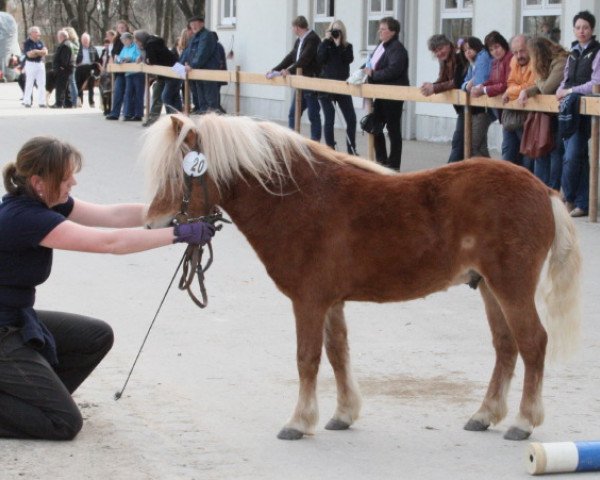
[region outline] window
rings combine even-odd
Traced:
[[[220,25],[225,26],[236,26],[236,0],[220,0]]]
[[[367,13],[368,18],[367,31],[367,48],[372,49],[379,43],[379,38],[378,34],[379,22],[383,17],[390,16],[395,17],[394,13],[396,9],[396,0],[368,0]]]
[[[334,19],[334,0],[314,0],[314,10],[315,14],[314,25],[314,31],[320,36],[318,37],[324,38],[327,29],[330,24]]]
[[[464,38],[472,35],[473,0],[442,0],[441,17],[441,30],[451,41],[455,42],[460,38]]]
[[[561,38],[560,21],[562,10],[562,0],[522,0],[522,33],[532,36],[543,36],[555,42],[560,43]]]

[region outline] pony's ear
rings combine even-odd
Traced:
[[[172,126],[176,136],[178,136],[179,135],[181,131],[183,126],[184,120],[177,115],[178,114],[174,114],[170,116],[172,124]]]

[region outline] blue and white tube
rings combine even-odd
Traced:
[[[580,442],[530,443],[527,452],[527,456],[526,460],[528,471],[531,475],[536,475],[548,473],[560,473],[594,471],[600,471],[600,441],[582,441]]]

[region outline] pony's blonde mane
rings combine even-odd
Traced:
[[[219,189],[235,179],[246,176],[252,177],[270,192],[273,185],[282,184],[284,180],[292,180],[292,162],[305,161],[312,165],[317,161],[315,154],[322,160],[327,160],[342,164],[347,163],[362,169],[387,174],[393,172],[373,162],[338,153],[325,146],[319,146],[290,129],[271,122],[255,120],[249,117],[221,115],[210,113],[205,115],[189,117],[177,115],[182,124],[181,131],[177,135],[169,116],[163,117],[149,129],[141,154],[143,160],[148,162],[147,173],[148,193],[151,199],[160,193],[175,194],[182,191],[184,180],[182,165],[182,158],[190,149],[184,141],[191,130],[198,136],[200,145],[196,146],[207,157],[208,173]]]

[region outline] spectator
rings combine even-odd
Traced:
[[[73,68],[72,51],[68,37],[68,33],[64,30],[60,30],[57,34],[57,40],[58,44],[53,57],[53,69],[55,76],[55,104],[50,108],[65,108],[66,93],[68,86],[68,80]]]
[[[217,65],[216,69],[227,71],[227,59],[224,47],[219,41],[218,33],[214,32],[210,32],[215,36],[216,44],[215,52],[214,54]],[[226,113],[225,109],[221,106],[221,97],[220,90],[223,86],[227,85],[227,82],[215,82],[218,87],[218,92],[219,104],[218,111],[225,114]]]
[[[528,38],[524,35],[517,35],[511,41],[511,49],[513,56],[510,63],[510,71],[507,80],[507,88],[502,97],[502,100],[504,104],[517,99],[522,91],[535,85],[535,76],[527,47],[527,42]],[[522,121],[521,126],[517,128],[508,128],[508,125],[503,124],[502,158],[516,164],[524,167],[533,172],[533,160],[525,156],[520,153],[520,145],[523,133],[523,126],[526,116],[526,112],[514,112]],[[510,112],[509,110],[503,110],[503,121],[506,114]]]
[[[113,30],[106,31],[106,36],[104,40],[104,46],[100,58],[101,69],[99,86],[102,103],[103,114],[106,115],[110,114],[112,106],[112,83],[111,74],[107,68],[112,58],[111,53],[116,36],[116,32]]]
[[[318,48],[321,41],[318,35],[309,28],[308,22],[304,16],[297,16],[292,23],[292,31],[297,37],[293,48],[280,63],[266,74],[270,77],[275,71],[285,77],[289,74],[295,74],[297,69],[301,67],[303,76],[312,77],[317,77],[321,71],[317,57]],[[311,140],[321,141],[322,129],[319,104],[316,92],[302,89],[301,114],[308,108],[308,115],[311,126]],[[295,125],[295,95],[293,95],[288,117],[289,128],[294,129]]]
[[[438,78],[434,83],[428,82],[423,83],[420,89],[423,96],[428,96],[460,87],[466,74],[466,60],[462,51],[458,51],[451,41],[444,34],[436,34],[431,37],[428,42],[428,49],[438,58],[440,68]],[[455,162],[464,159],[464,108],[455,105],[454,108],[458,116],[457,117],[456,125],[452,140],[451,152],[449,157],[448,162]]]
[[[29,29],[29,36],[24,45],[25,64],[24,71],[26,76],[23,103],[25,107],[30,108],[32,103],[32,97],[34,82],[37,86],[38,100],[38,105],[42,108],[46,108],[46,93],[45,89],[46,83],[46,77],[44,59],[48,51],[41,39],[41,32],[38,26],[34,26]]]
[[[489,78],[481,84],[473,85],[471,89],[471,95],[475,98],[485,95],[492,97],[504,94],[507,88],[508,75],[510,71],[510,62],[512,57],[507,40],[498,31],[492,31],[484,38],[484,44],[492,58],[492,63]],[[495,118],[499,118],[498,113]]]
[[[535,85],[525,90],[521,91],[518,100],[521,105],[526,106],[527,99],[539,94],[550,95],[555,93],[562,80],[568,52],[561,46],[544,37],[538,37],[529,40],[527,44],[531,59],[531,63],[536,77]],[[564,146],[558,128],[557,115],[552,115],[552,126],[555,139],[554,149],[546,156],[534,159],[534,174],[547,185],[555,190],[560,191],[561,184],[562,164],[564,152]]]
[[[469,62],[469,66],[461,88],[469,93],[471,92],[473,85],[482,85],[489,77],[491,69],[492,59],[487,49],[478,37],[467,37],[464,42],[462,47],[466,57]],[[489,153],[487,139],[489,126],[493,119],[492,115],[484,107],[471,107],[472,121],[472,157],[490,157]]]
[[[112,96],[112,107],[110,112],[107,116],[107,119],[112,120],[118,119],[121,113],[125,92],[125,73],[116,73],[114,76]],[[113,63],[120,53],[124,46],[121,37],[124,33],[128,33],[129,29],[128,23],[124,20],[119,20],[116,25],[116,29],[117,33],[112,46],[110,63]]]
[[[403,44],[399,41],[400,23],[392,17],[385,17],[380,20],[378,30],[380,42],[365,69],[368,76],[368,82],[376,84],[409,85],[408,72],[408,54]],[[373,113],[378,120],[387,127],[388,135],[390,142],[390,152],[388,157],[385,138],[383,133],[375,135],[374,141],[376,160],[380,163],[396,170],[400,170],[402,147],[401,120],[403,107],[403,101],[375,99],[373,106]]]
[[[347,41],[346,28],[342,20],[335,20],[329,25],[324,39],[318,47],[317,58],[322,67],[321,77],[334,80],[346,80],[350,74],[350,65],[354,60],[352,44]],[[346,144],[348,153],[356,155],[356,116],[351,95],[319,93],[319,101],[325,117],[324,128],[324,134],[327,145],[334,149],[336,144],[334,132],[335,114],[334,103],[339,106],[346,124]]]
[[[188,23],[193,33],[193,35],[188,46],[182,55],[183,59],[180,59],[180,63],[184,64],[187,72],[193,69],[217,69],[217,64],[215,56],[216,40],[212,32],[205,28],[204,18],[196,16],[189,19]],[[219,108],[219,87],[216,82],[198,80],[189,82],[191,89],[196,92],[197,101],[195,113],[201,114],[210,111],[217,111]]]
[[[65,104],[65,106],[75,108],[79,106],[78,102],[79,94],[76,82],[75,71],[76,60],[78,57],[80,47],[78,34],[73,27],[65,27],[64,30],[68,33],[70,44],[72,51],[72,56],[73,68],[68,80],[68,86],[69,100]]]
[[[181,63],[182,59],[183,53],[189,44],[189,40],[193,34],[190,28],[188,27],[182,30],[180,35],[177,41],[175,46],[172,50],[178,57],[178,62]],[[185,89],[185,84],[186,83],[182,82],[181,93],[182,103],[185,103],[186,94]],[[195,98],[195,91],[191,88],[192,97],[192,101],[195,107],[197,104],[197,98]]]
[[[124,106],[124,121],[142,121],[143,114],[145,78],[143,72],[127,72],[125,75],[125,90],[123,98]],[[115,62],[119,64],[128,63],[139,63],[141,60],[140,55],[140,51],[133,40],[133,35],[128,32],[124,32],[120,37],[123,44],[120,54],[115,58]],[[119,111],[122,105],[113,105],[113,110],[110,115],[105,118],[109,120],[118,120]]]
[[[87,85],[88,93],[88,102],[90,107],[95,108],[94,95],[94,87],[96,78],[99,73],[99,56],[95,47],[91,46],[90,41],[90,35],[86,32],[81,35],[81,46],[77,57],[75,75],[80,103],[83,104],[83,90]]]
[[[182,81],[178,79],[166,77],[157,76],[152,85],[152,103],[149,117],[143,125],[148,126],[155,122],[159,117],[164,103],[167,113],[181,112],[183,110],[180,93]],[[149,65],[157,65],[171,67],[177,62],[178,58],[172,51],[168,49],[163,38],[154,35],[150,35],[147,31],[141,30],[136,30],[134,34],[135,41],[138,48],[143,54],[145,63]]]
[[[563,80],[556,93],[556,98],[562,102],[572,93],[583,95],[591,94],[593,85],[600,84],[600,44],[593,34],[595,26],[595,17],[588,11],[582,11],[575,15],[573,21],[574,33],[577,40],[573,42],[570,55],[565,67]],[[587,216],[589,203],[589,164],[588,141],[590,137],[590,116],[581,116],[579,127],[575,133],[564,140],[565,151],[561,184],[566,204],[573,217]]]

